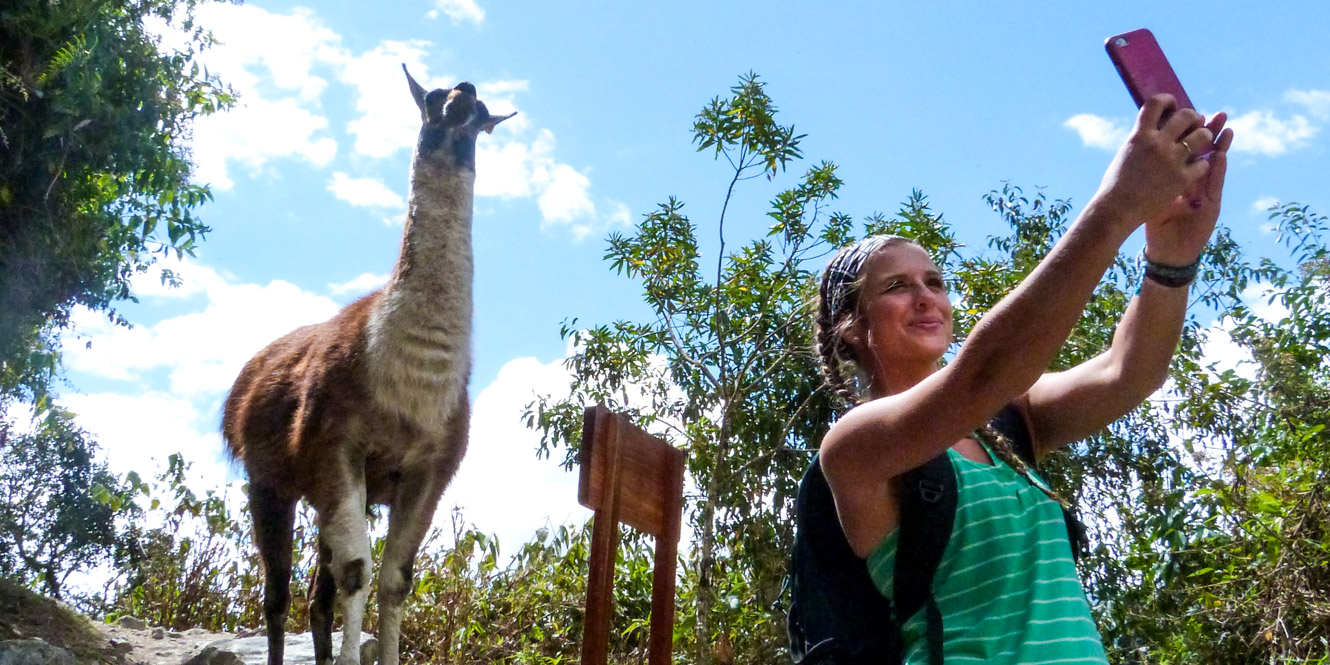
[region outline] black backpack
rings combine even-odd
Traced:
[[[958,495],[955,473],[945,452],[921,466],[902,475],[902,497],[894,578],[896,611],[873,584],[865,563],[853,552],[841,528],[832,495],[816,456],[801,480],[795,504],[795,539],[786,586],[792,592],[787,621],[791,657],[796,665],[894,665],[902,662],[901,622],[923,607],[926,613],[926,629],[931,665],[942,664],[942,620],[931,593],[932,580],[952,531]],[[1014,451],[1032,468],[1036,468],[1031,439],[1022,416],[1014,405],[1007,405],[989,422],[992,427],[1012,441]],[[1063,509],[1075,559],[1087,543],[1083,526],[1072,512]]]

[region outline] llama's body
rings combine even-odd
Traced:
[[[284,627],[288,605],[294,506],[305,496],[318,515],[319,553],[310,614],[319,665],[332,661],[330,637],[334,599],[343,601],[343,645],[337,665],[359,663],[360,630],[372,566],[366,520],[367,505],[389,506],[389,529],[379,579],[379,639],[383,665],[397,665],[401,606],[410,588],[412,564],[441,496],[463,457],[470,412],[466,386],[470,369],[472,298],[471,220],[476,136],[507,117],[490,117],[469,84],[426,94],[408,75],[424,124],[413,161],[409,207],[399,261],[386,287],[351,304],[327,322],[300,328],[272,343],[246,364],[227,398],[222,429],[232,455],[245,463],[255,537],[265,569],[265,617],[268,629],[270,665],[281,665]]]

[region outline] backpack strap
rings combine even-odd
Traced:
[[[990,426],[1008,438],[1012,443],[1013,450],[1030,468],[1039,469],[1034,449],[1032,437],[1024,416],[1014,401],[1003,407],[990,421]]]
[[[894,578],[895,622],[896,629],[923,607],[926,612],[926,629],[931,665],[942,665],[942,619],[932,594],[931,584],[953,529],[958,497],[957,480],[948,455],[944,452],[922,465],[903,474],[898,485],[900,514]]]

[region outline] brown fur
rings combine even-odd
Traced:
[[[397,415],[375,407],[365,376],[366,321],[381,292],[375,292],[352,303],[327,322],[300,328],[270,344],[244,367],[227,398],[222,431],[234,458],[243,462],[251,484],[269,488],[280,498],[295,501],[305,496],[316,509],[343,495],[336,467],[322,463],[333,449],[365,460],[364,472],[370,505],[388,505],[407,452],[429,445],[420,429]],[[439,472],[445,472],[456,455],[435,454],[431,465]]]

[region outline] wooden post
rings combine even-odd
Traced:
[[[657,439],[601,405],[585,411],[578,501],[595,511],[591,546],[586,617],[583,639],[582,665],[606,665],[613,602],[613,574],[618,542],[618,522],[622,522],[656,537],[648,656],[650,665],[669,665],[672,660],[672,642],[675,607],[675,578],[683,503],[684,453]]]
[[[618,542],[619,485],[618,481],[620,462],[617,427],[602,427],[603,434],[595,442],[600,449],[598,453],[605,458],[604,492],[599,507],[595,508],[587,590],[587,601],[583,641],[582,665],[606,665],[610,624],[613,606],[613,578]],[[591,425],[596,415],[588,411],[586,421]]]

